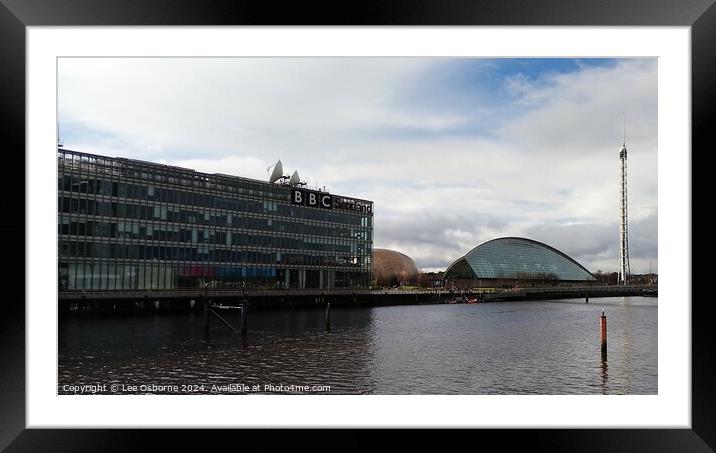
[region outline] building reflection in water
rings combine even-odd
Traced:
[[[246,336],[235,334],[214,317],[209,340],[203,336],[203,315],[181,316],[134,317],[123,319],[78,319],[65,322],[61,333],[59,383],[98,382],[132,385],[152,384],[163,385],[204,385],[204,390],[196,389],[196,393],[211,393],[211,386],[244,385],[251,387],[257,385],[262,393],[276,393],[269,389],[264,392],[264,386],[330,386],[330,394],[373,393],[369,370],[372,354],[372,310],[333,308],[332,313],[332,330],[326,333],[324,318],[325,308],[308,309],[249,311]],[[239,326],[239,310],[221,314],[235,326]]]

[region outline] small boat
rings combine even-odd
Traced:
[[[468,304],[474,304],[478,303],[478,302],[477,298],[470,298],[465,302]]]

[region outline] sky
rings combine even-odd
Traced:
[[[268,180],[267,168],[280,159],[288,176],[296,169],[309,186],[325,187],[332,193],[374,201],[374,247],[397,250],[413,258],[422,271],[441,271],[479,244],[498,237],[519,236],[543,242],[568,254],[592,272],[618,271],[619,151],[625,139],[628,150],[628,200],[631,273],[658,272],[657,233],[657,59],[574,59],[380,58],[61,58],[58,62],[58,116],[60,136],[66,149],[109,156],[134,158],[190,168],[199,171]]]

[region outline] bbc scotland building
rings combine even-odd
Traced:
[[[93,291],[194,289],[204,287],[232,289],[307,289],[368,288],[372,278],[373,206],[371,201],[337,195],[319,190],[311,190],[285,177],[274,183],[228,175],[203,173],[189,169],[123,158],[112,158],[58,148],[58,282],[60,291]]]

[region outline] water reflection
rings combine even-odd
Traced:
[[[608,394],[608,362],[604,354],[602,357],[600,370],[601,368],[600,379],[601,377],[600,386],[602,391],[601,393],[605,395]]]
[[[257,385],[292,386],[330,385],[332,393],[371,393],[372,389],[367,371],[372,352],[368,338],[372,314],[370,310],[333,310],[332,317],[334,332],[326,333],[321,310],[252,312],[248,324],[248,335],[235,334],[220,322],[212,322],[210,337],[203,336],[203,315],[174,317],[128,318],[119,320],[97,319],[72,319],[65,321],[60,334],[60,383],[73,383],[77,380],[132,385],[151,382],[174,383],[189,385],[205,384],[204,391],[198,389],[192,393],[210,393],[206,386],[236,384],[251,386]],[[223,315],[234,325],[237,321],[238,315]]]
[[[77,317],[62,319],[59,326],[59,394],[63,386],[92,383],[204,385],[190,393],[211,393],[211,386],[245,385],[249,388],[235,393],[249,393],[258,385],[261,393],[265,385],[330,386],[329,394],[655,394],[657,390],[656,298],[634,298],[626,305],[621,298],[605,299],[552,301],[495,303],[471,305],[429,305],[365,308],[332,308],[331,332],[325,330],[325,310],[320,308],[248,312],[248,335],[237,334],[213,319],[210,338],[204,339],[202,314],[148,317],[102,318]],[[600,333],[593,328],[604,307],[609,315],[609,361],[603,360],[595,373]],[[220,314],[237,327],[240,314],[238,310]]]

